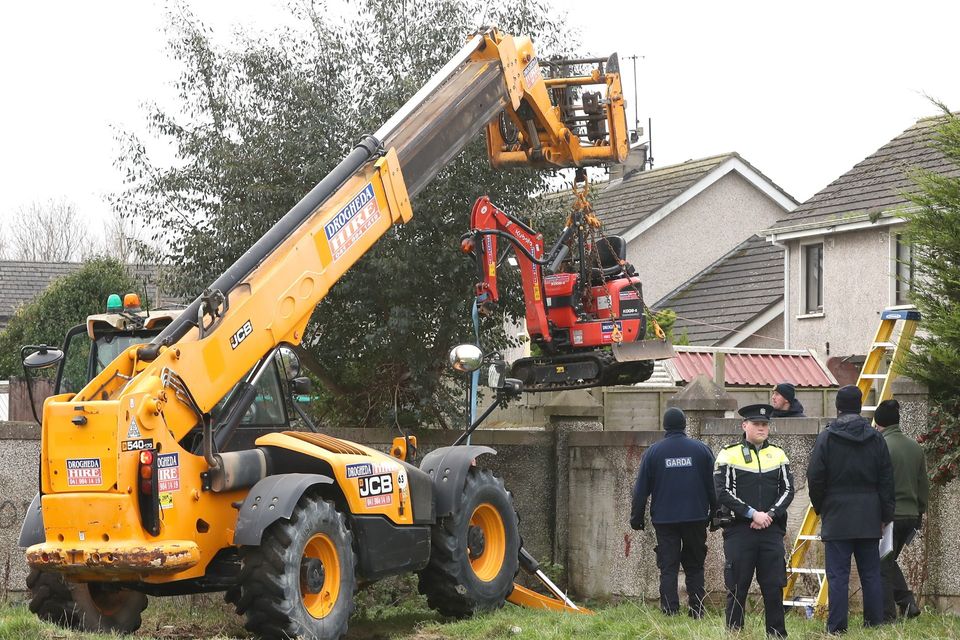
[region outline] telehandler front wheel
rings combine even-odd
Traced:
[[[335,640],[345,633],[354,604],[356,558],[352,545],[352,534],[347,528],[344,516],[318,494],[309,492],[300,499],[289,520],[276,521],[263,534],[260,546],[241,547],[242,564],[237,612],[246,614],[246,628],[261,638],[302,638],[312,640]]]
[[[517,516],[510,497],[501,480],[488,471],[475,468],[469,470],[458,510],[433,527],[431,555],[428,565],[419,574],[419,591],[427,597],[429,606],[446,616],[463,617],[471,615],[475,611],[501,608],[512,590],[514,579],[518,571],[520,541]]]
[[[26,582],[31,594],[29,609],[39,617],[62,626],[84,631],[111,633],[132,633],[141,626],[141,614],[148,604],[147,596],[139,592],[113,586],[107,583],[73,583],[65,581],[61,574],[31,569]]]

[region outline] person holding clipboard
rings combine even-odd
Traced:
[[[904,547],[912,541],[922,524],[922,518],[927,509],[929,488],[924,452],[916,440],[903,433],[900,428],[900,408],[897,400],[891,399],[878,404],[874,417],[875,428],[881,433],[889,451],[893,467],[896,502],[889,553],[884,555],[885,548],[881,546],[881,571],[884,593],[884,621],[893,622],[899,615],[909,618],[917,617],[921,612],[898,564],[898,558]]]

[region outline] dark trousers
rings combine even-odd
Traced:
[[[705,595],[704,580],[704,564],[707,551],[706,541],[707,521],[666,524],[654,524],[658,546],[655,549],[657,564],[660,574],[660,609],[668,613],[679,612],[678,579],[679,567],[683,567],[690,611],[695,615],[702,615]]]
[[[906,608],[911,604],[916,604],[913,595],[897,562],[907,539],[915,530],[916,518],[898,519],[894,521],[893,536],[893,551],[881,560],[881,574],[884,591],[884,621],[894,621],[897,617],[897,607]]]
[[[749,588],[755,574],[763,598],[766,630],[769,635],[786,636],[782,590],[786,583],[783,536],[784,532],[775,524],[761,530],[752,530],[748,524],[739,522],[724,530],[724,547],[725,559],[724,576],[727,593],[725,616],[726,627],[736,630],[743,628],[746,601]]]
[[[855,557],[862,587],[864,626],[875,626],[883,623],[883,592],[880,571],[879,540],[875,538],[859,539],[829,540],[825,541],[825,567],[828,584],[829,611],[827,623],[828,633],[847,631],[849,611],[848,593],[851,562],[851,554]]]

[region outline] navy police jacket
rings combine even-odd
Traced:
[[[707,521],[716,509],[717,501],[712,478],[714,460],[711,450],[700,441],[687,437],[683,431],[668,431],[661,440],[650,447],[643,456],[634,489],[630,524],[634,530],[642,527],[648,498],[652,497],[650,507],[651,521],[655,524],[664,524]]]

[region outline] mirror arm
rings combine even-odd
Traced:
[[[37,413],[34,398],[32,392],[32,386],[28,368],[25,363],[26,355],[26,351],[35,347],[31,346],[23,346],[20,351],[22,367],[24,374],[24,382],[27,388],[29,402],[32,413],[38,425],[42,424],[40,419]]]
[[[308,427],[312,431],[316,433],[320,433],[320,430],[299,405],[294,398],[291,389],[290,397],[291,403],[295,411]]]

